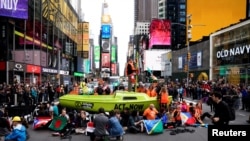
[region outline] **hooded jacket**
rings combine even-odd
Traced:
[[[26,141],[26,128],[21,124],[17,124],[19,125],[15,126],[11,133],[6,136],[5,139],[6,140],[22,141]]]

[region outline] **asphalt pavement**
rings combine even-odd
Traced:
[[[190,130],[187,131],[195,130],[194,131],[193,133],[189,132],[179,133],[175,135],[170,135],[170,132],[176,129],[165,129],[163,133],[162,134],[152,135],[148,135],[147,133],[143,133],[133,134],[128,133],[124,135],[124,141],[153,141],[151,140],[158,141],[185,141],[189,140],[196,141],[208,141],[208,129],[205,127],[185,127]],[[60,137],[54,136],[52,136],[53,131],[48,130],[48,129],[37,130],[33,130],[31,125],[29,129],[30,137],[29,141],[57,141],[61,140]],[[250,113],[242,110],[237,110],[236,113],[236,119],[235,121],[231,121],[230,124],[243,125],[247,125],[246,120],[247,120]],[[71,140],[74,141],[88,141],[90,140],[89,136],[83,135],[77,135],[73,134]],[[203,104],[203,111],[206,112],[210,112],[210,107],[205,104]],[[211,124],[210,120],[209,119],[205,119],[205,123]],[[186,99],[187,102],[197,102],[189,99]],[[70,139],[64,139],[63,140],[67,141]],[[179,127],[179,129],[184,129],[181,127]]]

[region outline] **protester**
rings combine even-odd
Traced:
[[[204,113],[201,117],[202,121],[205,117],[209,117],[212,121],[214,125],[228,125],[230,120],[230,111],[229,107],[226,102],[222,101],[222,94],[219,92],[213,92],[211,95],[212,100],[215,102],[215,111],[214,115],[209,114],[208,112]]]
[[[22,121],[20,117],[18,116],[16,116],[12,119],[13,129],[6,137],[5,135],[5,141],[26,141],[26,136],[27,136],[26,132],[27,132],[25,127],[26,126],[22,125]]]
[[[159,113],[157,109],[155,108],[154,104],[150,104],[150,106],[146,109],[144,111],[143,116],[148,120],[152,120],[156,119],[158,113]]]
[[[132,83],[134,83],[133,80],[136,70],[134,64],[133,60],[131,59],[130,58],[126,66],[126,70],[125,68],[126,72],[125,73],[128,78],[128,91],[132,91]]]
[[[98,112],[100,113],[96,115],[93,122],[94,122],[95,131],[94,129],[94,131],[95,141],[97,141],[101,139],[106,136],[107,136],[107,132],[108,133],[106,129],[107,129],[108,122],[109,120],[108,118],[105,114],[105,112],[104,108],[99,108]]]
[[[120,122],[120,111],[116,109],[114,111],[110,112],[111,115],[109,116],[111,116],[108,123],[108,131],[110,136],[112,137],[116,137],[117,140],[122,140],[122,139],[124,132],[123,128]]]

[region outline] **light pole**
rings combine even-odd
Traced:
[[[190,14],[191,15],[187,15],[186,19],[187,23],[186,30],[187,28],[187,62],[186,60],[187,64],[187,88],[189,85],[189,63],[191,58],[190,49],[190,44],[189,46],[190,42],[190,41],[192,37],[191,28],[192,30],[192,25],[189,23],[191,23],[191,19],[192,15]]]

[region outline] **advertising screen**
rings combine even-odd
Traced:
[[[117,62],[116,58],[118,57],[116,57],[117,53],[116,48],[118,47],[113,45],[111,48],[111,62],[113,63]]]
[[[151,48],[156,45],[161,46],[170,46],[171,44],[171,24],[169,20],[159,19],[153,19],[151,22],[149,31],[150,35],[149,44],[149,48]]]
[[[110,54],[108,53],[102,53],[102,68],[110,68]]]
[[[109,25],[102,25],[101,30],[101,35],[103,39],[106,39],[111,37],[111,26]]]
[[[167,50],[146,50],[144,53],[144,61],[145,65],[144,70],[147,71],[145,70],[149,69],[153,71],[160,71],[162,68],[161,64],[162,65],[161,55],[171,51]]]

